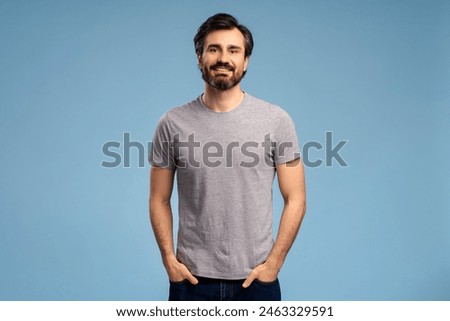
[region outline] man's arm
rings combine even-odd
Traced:
[[[173,236],[173,220],[170,200],[173,188],[174,170],[157,167],[152,167],[150,175],[150,190],[149,205],[150,219],[157,242],[161,253],[162,259],[170,280],[176,282],[187,279],[193,284],[197,284],[198,280],[193,276],[185,265],[178,261],[174,253]]]
[[[263,264],[256,266],[244,282],[243,287],[248,287],[256,279],[268,282],[275,280],[288,252],[292,245],[298,232],[306,210],[306,197],[304,173],[303,165],[301,159],[298,159],[287,163],[278,165],[277,166],[278,183],[284,200],[284,207],[276,240],[270,253],[266,261]]]

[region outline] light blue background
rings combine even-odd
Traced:
[[[349,140],[340,153],[349,166],[306,168],[308,211],[299,235],[280,274],[285,300],[450,300],[449,108],[450,2],[444,1],[141,1],[1,1],[0,6],[0,164],[0,300],[166,300],[168,283],[148,220],[148,167],[138,168],[137,148],[132,149],[131,168],[103,169],[100,162],[112,160],[102,154],[102,145],[108,141],[123,142],[123,132],[130,132],[132,141],[150,142],[157,120],[165,110],[194,99],[204,88],[196,64],[192,40],[198,26],[211,14],[224,11],[235,15],[254,32],[255,46],[243,88],[253,95],[282,106],[294,119],[301,142],[316,141],[325,145],[325,132],[332,131],[335,145],[339,140]],[[275,183],[275,222],[283,205]],[[324,158],[323,151],[311,151],[311,159]]]

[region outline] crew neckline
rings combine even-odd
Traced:
[[[220,112],[212,110],[205,104],[202,97],[203,97],[204,93],[200,94],[197,99],[201,108],[202,109],[210,113],[217,115],[227,115],[235,113],[240,110],[241,110],[243,106],[246,102],[248,98],[249,94],[248,96],[247,92],[243,91],[244,95],[244,96],[242,100],[236,107],[229,111],[224,112]]]

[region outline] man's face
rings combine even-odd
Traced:
[[[241,32],[237,29],[221,30],[214,31],[208,34],[205,39],[202,55],[198,56],[199,66],[202,72],[202,77],[207,84],[214,88],[221,90],[227,90],[239,84],[244,75],[248,62],[248,57],[245,57],[245,53],[244,38]]]

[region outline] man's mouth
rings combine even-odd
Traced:
[[[212,70],[222,72],[230,72],[234,71],[234,68],[230,66],[226,66],[220,65],[219,66],[215,65],[211,67]]]
[[[217,68],[213,70],[215,71],[215,72],[220,74],[223,73],[227,73],[232,72],[228,69],[224,68]]]

